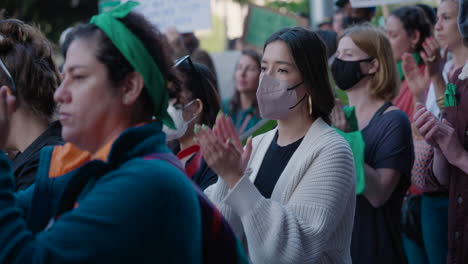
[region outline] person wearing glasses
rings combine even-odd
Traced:
[[[53,97],[60,106],[59,113],[63,137],[67,145],[43,148],[35,185],[15,195],[10,165],[5,155],[0,156],[0,263],[246,263],[245,255],[230,228],[186,176],[177,159],[166,146],[162,123],[174,129],[174,123],[167,111],[168,97],[177,95],[178,80],[162,39],[162,34],[141,15],[131,10],[139,4],[130,0],[109,12],[94,16],[89,23],[78,26],[67,36],[63,79]],[[4,145],[12,111],[17,101],[15,94],[10,94],[7,87],[1,86],[0,91],[0,148]]]
[[[197,124],[205,124],[211,127],[214,125],[216,117],[220,109],[220,100],[215,86],[216,80],[213,73],[204,65],[196,62],[192,62],[191,57],[188,55],[177,60],[175,65],[182,75],[184,81],[182,87],[182,94],[178,100],[172,100],[169,105],[168,111],[175,123],[177,129],[171,129],[164,125],[163,131],[166,133],[166,138],[169,142],[169,146],[176,143],[171,149],[175,152],[183,164],[189,177],[203,190],[212,184],[216,182],[217,176],[208,166],[202,157],[200,147],[194,139],[194,126]]]
[[[38,29],[15,19],[0,20],[0,86],[6,86],[10,94],[14,95],[17,100],[10,119],[10,125],[7,132],[7,139],[3,147],[8,152],[16,152],[12,158],[12,162],[15,179],[15,190],[27,189],[34,182],[39,164],[40,151],[44,146],[64,144],[61,138],[61,127],[59,122],[53,120],[56,105],[53,98],[54,91],[60,82],[60,76],[52,57],[53,49],[51,44]]]
[[[335,101],[328,77],[326,46],[317,34],[304,28],[296,27],[283,29],[275,33],[266,41],[261,66],[260,83],[256,95],[261,117],[267,119],[278,120],[278,128],[248,140],[244,149],[231,119],[223,115],[218,116],[214,130],[205,126],[201,128],[197,135],[206,162],[218,175],[217,183],[204,190],[227,219],[238,236],[245,244],[252,263],[351,263],[350,246],[355,204],[355,182],[353,157],[348,143],[330,125],[330,115]]]

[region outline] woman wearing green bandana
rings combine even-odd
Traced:
[[[163,56],[167,53],[161,35],[146,19],[132,11],[137,3],[128,2],[107,13],[94,16],[89,24],[78,26],[68,36],[65,45],[64,77],[53,98],[60,105],[59,117],[63,127],[62,135],[67,144],[56,148],[49,147],[42,150],[35,186],[15,195],[11,165],[5,155],[0,156],[0,263],[247,263],[241,247],[227,223],[202,194],[187,178],[179,162],[166,146],[162,126],[175,127],[167,111],[169,93],[175,92],[177,80],[171,61]],[[15,96],[8,92],[8,87],[2,84],[0,88],[0,148],[4,147],[12,110],[16,102]]]

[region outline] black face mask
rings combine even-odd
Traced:
[[[348,90],[369,74],[363,74],[360,67],[360,62],[369,62],[373,60],[373,58],[371,58],[355,61],[346,61],[336,58],[335,57],[332,67],[332,73],[335,81],[338,87],[343,90]]]

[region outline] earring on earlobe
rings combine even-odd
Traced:
[[[309,113],[311,116],[313,111],[312,110],[312,100],[311,96],[308,97],[309,109]]]

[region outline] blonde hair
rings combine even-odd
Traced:
[[[362,24],[347,29],[341,37],[350,37],[357,47],[358,47],[369,56],[376,59],[379,64],[377,71],[371,78],[370,91],[373,96],[379,99],[387,101],[391,101],[398,95],[400,83],[396,67],[396,62],[393,56],[391,45],[384,31],[369,24]]]

